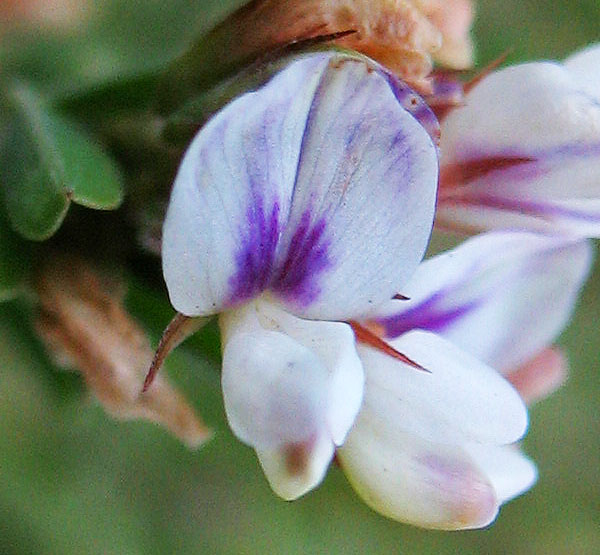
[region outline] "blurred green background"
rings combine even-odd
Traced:
[[[448,533],[424,531],[383,519],[360,502],[337,467],[331,469],[322,487],[295,503],[284,503],[270,491],[252,451],[236,441],[226,427],[220,395],[217,351],[213,329],[207,330],[172,354],[165,369],[217,433],[214,440],[197,452],[190,451],[163,430],[149,423],[113,421],[88,397],[78,377],[54,368],[30,329],[25,305],[18,300],[0,305],[0,554],[9,554],[332,553],[466,553],[563,554],[600,552],[600,453],[598,437],[600,270],[598,265],[580,301],[575,318],[560,340],[571,360],[571,372],[566,387],[531,409],[531,426],[524,447],[539,465],[540,479],[533,491],[505,506],[494,526],[482,531]],[[36,81],[39,87],[53,95],[77,90],[124,75],[138,75],[161,66],[238,1],[199,0],[145,1],[114,0],[89,3],[89,17],[65,30],[47,29],[36,33],[4,25],[0,40],[0,65]],[[510,61],[563,57],[575,49],[600,39],[600,3],[596,0],[487,0],[479,2],[475,32],[481,66],[511,48]],[[172,313],[164,292],[133,277],[127,304],[156,341]]]

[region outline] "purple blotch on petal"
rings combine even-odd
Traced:
[[[318,275],[330,265],[330,260],[328,255],[329,241],[325,239],[326,222],[323,218],[311,225],[311,211],[305,211],[302,216],[298,227],[293,235],[286,253],[274,279],[271,288],[283,298],[305,306],[311,303],[318,298],[320,291],[318,284]]]
[[[259,294],[268,287],[273,275],[275,254],[276,248],[280,233],[279,217],[280,209],[278,202],[274,202],[271,208],[270,213],[266,214],[263,199],[255,196],[255,203],[250,205],[246,215],[247,219],[246,226],[243,230],[242,240],[236,256],[236,262],[238,270],[230,279],[232,305],[251,298]]]
[[[276,251],[280,236],[281,228],[279,221],[280,212],[279,203],[274,203],[269,214],[263,207],[262,199],[256,199],[255,204],[248,209],[245,233],[236,256],[237,273],[230,279],[231,293],[230,306],[251,299],[269,288],[282,298],[301,306],[307,306],[318,298],[320,291],[318,283],[319,274],[330,265],[328,253],[329,241],[325,239],[326,224],[324,218],[311,225],[311,214],[308,210],[302,215],[299,226],[294,233],[281,263],[275,264]]]
[[[439,333],[480,305],[476,300],[458,306],[443,308],[439,306],[440,300],[448,296],[448,292],[440,291],[422,303],[400,313],[377,319],[377,323],[384,328],[386,337],[391,339],[415,329],[420,329]]]

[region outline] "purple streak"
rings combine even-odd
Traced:
[[[237,272],[230,279],[231,294],[232,304],[236,304],[259,294],[267,288],[272,278],[276,248],[280,233],[279,217],[280,209],[278,202],[274,202],[269,214],[265,214],[263,198],[257,197],[254,204],[251,203],[247,211],[247,223],[242,232],[242,240],[236,256]]]
[[[544,218],[550,220],[559,217],[587,222],[600,222],[600,213],[592,213],[581,210],[561,206],[550,201],[546,202],[522,199],[518,199],[501,198],[490,195],[481,195],[472,195],[448,199],[447,204],[466,204],[513,212],[518,212],[522,214]]]
[[[589,144],[565,144],[550,148],[529,151],[516,149],[507,149],[497,152],[479,147],[470,152],[466,152],[456,166],[463,168],[477,167],[477,171],[464,171],[462,177],[465,185],[473,181],[478,181],[488,176],[502,174],[506,179],[523,180],[531,180],[537,177],[551,173],[556,166],[566,163],[572,158],[594,158],[600,156],[600,143],[593,143]],[[505,164],[498,165],[497,160],[505,161]],[[512,165],[510,161],[516,161]]]
[[[282,298],[303,306],[307,306],[319,297],[318,275],[330,265],[328,253],[329,241],[325,239],[326,222],[323,218],[311,225],[311,213],[307,210],[302,216],[299,225],[293,234],[285,255],[276,264],[276,251],[281,236],[280,207],[276,201],[268,212],[264,210],[262,199],[257,197],[247,212],[247,221],[244,227],[245,233],[236,256],[237,272],[230,279],[230,305],[234,305],[254,297],[268,289],[278,293]]]
[[[328,253],[330,241],[325,238],[326,221],[321,219],[311,225],[311,214],[308,210],[303,213],[298,227],[293,235],[286,253],[271,286],[280,296],[303,306],[307,306],[317,299],[320,293],[320,289],[318,285],[318,275],[331,265]]]
[[[448,297],[448,291],[439,291],[423,302],[402,312],[375,320],[378,324],[384,327],[386,338],[393,339],[413,329],[420,329],[440,333],[481,304],[475,300],[468,303],[447,308],[443,308],[439,306],[441,300]]]
[[[411,88],[405,83],[393,75],[383,68],[380,68],[398,102],[419,122],[429,135],[435,144],[438,145],[440,137],[440,127],[437,117],[424,100]]]

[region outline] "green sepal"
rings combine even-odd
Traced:
[[[173,114],[191,99],[215,86],[253,64],[277,57],[285,56],[292,51],[304,50],[313,46],[334,40],[355,32],[354,30],[346,30],[336,33],[312,36],[301,36],[293,38],[288,43],[272,44],[262,44],[250,38],[252,31],[247,28],[247,15],[260,12],[260,0],[251,2],[235,0],[231,3],[238,8],[206,34],[201,35],[191,47],[178,58],[172,62],[165,72],[159,85],[157,98],[159,113],[164,116]]]

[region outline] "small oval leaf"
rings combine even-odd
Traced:
[[[25,85],[19,83],[12,86],[5,94],[6,113],[7,119],[0,149],[0,179],[2,183],[2,198],[6,206],[9,220],[13,228],[27,239],[44,240],[51,236],[61,225],[71,200],[87,207],[106,210],[115,209],[120,205],[123,196],[122,181],[117,165],[98,145],[73,123],[49,109],[38,95]]]

